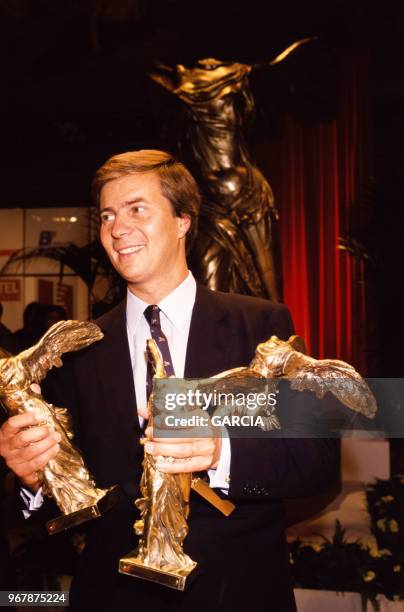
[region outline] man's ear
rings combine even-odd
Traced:
[[[182,238],[186,235],[191,226],[191,220],[189,216],[187,215],[180,215],[182,216],[178,217],[179,223],[179,237]]]

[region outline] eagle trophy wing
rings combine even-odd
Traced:
[[[82,349],[103,338],[103,334],[99,328],[95,323],[72,320],[67,320],[58,322],[51,327],[34,346],[20,353],[16,358],[19,359],[26,373],[28,379],[32,382],[41,382],[46,376],[49,370],[53,367],[60,367],[62,364],[61,356],[65,353]]]

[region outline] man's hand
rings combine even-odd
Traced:
[[[156,458],[157,466],[160,471],[168,473],[197,472],[216,468],[220,458],[222,442],[220,432],[211,426],[210,429],[211,437],[195,437],[200,431],[199,427],[181,428],[181,437],[158,438],[154,438],[152,428],[148,427],[145,433],[147,440],[145,444],[145,450]]]
[[[55,457],[59,449],[60,434],[52,431],[46,426],[40,424],[32,412],[22,414],[10,417],[0,429],[0,455],[4,458],[7,465],[16,475],[20,480],[22,485],[36,492],[41,485],[37,472],[43,469],[50,460]]]

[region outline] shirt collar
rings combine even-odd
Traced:
[[[160,301],[158,305],[161,310],[174,326],[180,331],[184,328],[191,315],[196,296],[196,282],[190,270],[186,279],[168,295]]]
[[[196,282],[190,270],[185,280],[169,294],[158,303],[161,310],[174,326],[180,331],[184,328],[192,312],[196,296]],[[126,315],[127,325],[130,334],[133,338],[145,310],[149,304],[140,299],[128,290],[127,294]]]

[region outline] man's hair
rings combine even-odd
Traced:
[[[170,201],[175,216],[188,215],[192,223],[186,237],[187,250],[196,236],[200,201],[200,194],[196,181],[184,165],[167,152],[156,150],[138,150],[115,155],[107,160],[97,171],[92,182],[92,193],[94,204],[98,206],[101,191],[104,185],[110,181],[127,175],[150,172],[156,173],[159,178],[162,195]]]

